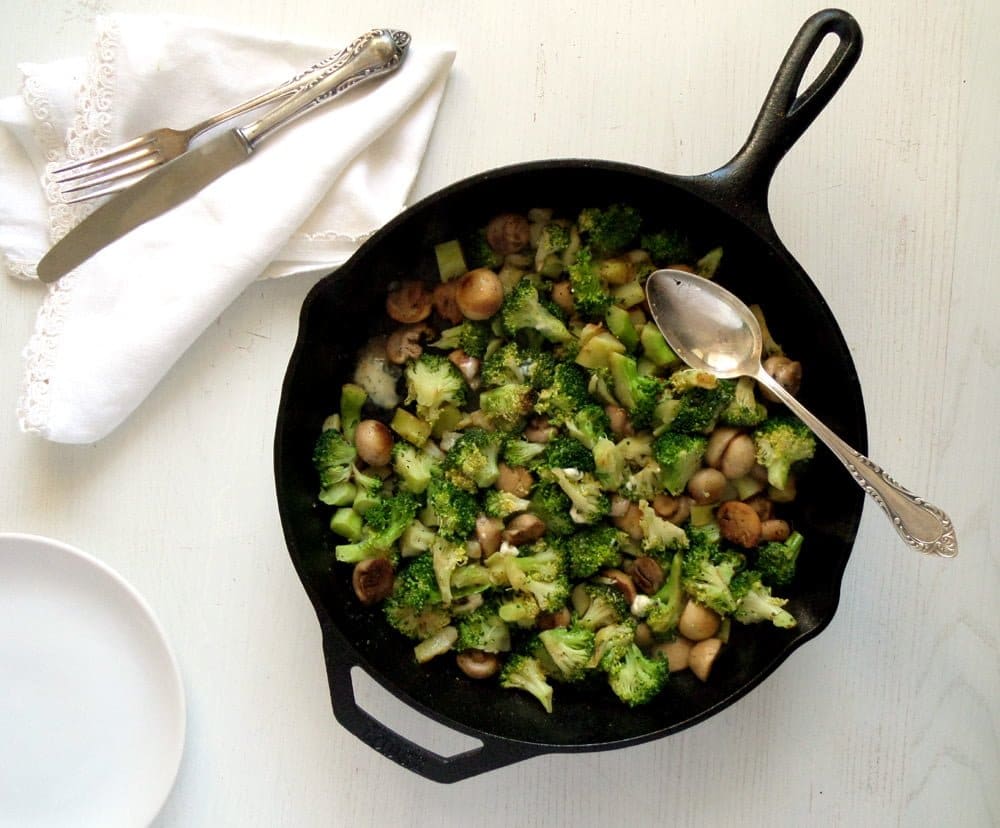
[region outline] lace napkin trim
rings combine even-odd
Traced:
[[[103,24],[98,27],[96,47],[89,60],[83,85],[78,97],[78,106],[64,142],[51,119],[51,107],[38,83],[30,77],[25,78],[22,94],[35,119],[35,135],[50,168],[70,160],[80,159],[103,151],[109,146],[115,84],[114,65],[120,39],[119,27],[112,18],[104,18]],[[50,409],[49,378],[53,375],[59,338],[62,332],[76,274],[69,274],[51,286],[37,318],[34,332],[24,350],[25,378],[17,412],[19,423],[23,431],[47,436]],[[92,203],[66,204],[47,170],[41,180],[49,205],[50,232],[53,241],[61,238],[96,207]],[[25,276],[34,276],[34,266],[22,266],[20,272]],[[11,270],[18,275],[15,262]]]

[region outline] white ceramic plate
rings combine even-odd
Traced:
[[[185,701],[177,665],[158,623],[143,599],[113,570],[83,552],[53,540],[30,535],[0,534],[0,826],[142,826],[155,819],[172,786],[180,763],[185,733]]]

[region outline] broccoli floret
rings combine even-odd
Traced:
[[[483,268],[496,269],[503,265],[503,256],[494,250],[488,243],[485,228],[480,228],[463,241],[466,260],[470,268]]]
[[[803,463],[813,457],[816,445],[815,437],[804,423],[792,417],[783,415],[770,418],[755,429],[752,435],[755,443],[757,461],[767,469],[768,483],[778,489],[784,489],[787,484],[790,471],[794,465]]]
[[[641,223],[641,216],[637,209],[631,206],[622,204],[614,204],[604,209],[591,207],[581,210],[576,225],[587,243],[600,255],[606,255],[621,251],[633,242],[638,235]]]
[[[571,240],[569,228],[562,224],[551,222],[543,226],[539,234],[535,255],[535,269],[548,275],[554,276],[561,272],[562,268],[561,254],[568,248]]]
[[[415,360],[409,363],[404,371],[408,391],[405,403],[415,402],[418,416],[432,425],[436,422],[443,406],[450,404],[461,407],[466,400],[467,386],[463,377],[458,368],[443,355],[424,352]]]
[[[505,298],[499,312],[502,329],[510,337],[523,330],[535,330],[549,342],[564,343],[575,342],[575,337],[562,322],[541,304],[538,291],[530,280],[522,278]]]
[[[495,433],[479,428],[470,428],[460,434],[446,453],[442,465],[442,472],[447,480],[465,490],[474,492],[479,488],[485,488],[493,485],[499,477],[499,456],[501,445],[501,438]]]
[[[635,630],[637,625],[633,618],[629,617],[620,623],[603,626],[596,630],[594,652],[587,666],[591,669],[597,668],[606,671],[612,666],[623,658],[627,649],[634,643]]]
[[[588,378],[585,370],[574,363],[560,361],[553,371],[550,384],[539,392],[534,409],[540,414],[546,415],[553,424],[560,425],[575,416],[578,411],[592,402],[588,390]]]
[[[648,502],[643,500],[638,503],[640,514],[639,524],[643,534],[642,545],[643,551],[655,557],[661,556],[665,553],[687,548],[689,541],[685,530],[679,526],[658,516]]]
[[[737,569],[729,559],[716,564],[710,558],[711,544],[692,543],[685,555],[682,568],[682,581],[684,589],[692,598],[723,616],[733,613],[736,607],[736,601],[730,589],[730,584]]]
[[[733,398],[719,416],[719,421],[724,424],[739,427],[753,427],[763,422],[767,416],[767,410],[763,403],[759,402],[755,396],[755,380],[750,377],[740,377],[736,382]]]
[[[572,437],[561,435],[556,435],[547,443],[542,465],[549,468],[574,469],[581,471],[591,472],[595,470],[595,461],[592,452],[580,442]]]
[[[492,328],[487,321],[464,319],[462,323],[442,331],[440,336],[435,342],[430,343],[431,347],[449,351],[460,348],[467,355],[478,359],[482,359],[492,338]]]
[[[574,306],[583,317],[602,320],[613,299],[605,284],[600,277],[600,273],[589,249],[585,247],[578,252],[575,261],[569,266],[568,275]]]
[[[338,561],[344,563],[355,563],[372,557],[391,557],[394,545],[416,516],[420,503],[413,494],[403,491],[394,495],[381,498],[371,505],[365,512],[362,538],[357,542],[335,546],[335,556]]]
[[[638,470],[628,475],[623,484],[618,489],[619,494],[634,502],[651,501],[662,491],[661,472],[659,465],[653,461],[649,461]]]
[[[512,467],[518,467],[533,468],[543,456],[546,450],[546,444],[511,438],[505,442],[503,452],[503,459],[506,464]]]
[[[590,403],[585,405],[575,413],[573,417],[565,421],[564,426],[569,434],[589,449],[593,449],[599,439],[607,437],[610,430],[610,423],[608,415],[603,407],[594,403]]]
[[[383,480],[373,474],[367,474],[359,470],[356,464],[351,467],[351,480],[355,486],[356,492],[352,507],[357,512],[363,515],[373,504],[377,503],[382,496],[384,485]]]
[[[617,567],[621,562],[621,531],[610,525],[603,524],[585,528],[576,533],[563,545],[567,552],[569,573],[570,577],[577,580],[587,578],[606,567]]]
[[[802,534],[796,531],[791,533],[784,542],[772,541],[765,544],[757,551],[756,567],[764,581],[773,586],[783,586],[791,583],[795,574],[797,562],[802,546],[804,538]]]
[[[556,468],[550,470],[550,474],[571,502],[570,517],[575,523],[594,524],[609,513],[610,502],[597,481],[592,475],[578,470]]]
[[[425,450],[417,448],[405,440],[396,440],[392,447],[391,456],[392,465],[402,488],[415,494],[421,494],[426,490],[432,475],[440,465],[439,458]]]
[[[595,637],[592,631],[577,625],[569,627],[558,627],[543,631],[537,635],[538,646],[544,651],[544,656],[536,649],[542,667],[551,666],[551,670],[545,671],[554,679],[564,682],[572,682],[581,680],[586,673],[587,665],[593,655],[595,646]]]
[[[391,598],[398,606],[421,610],[432,604],[440,604],[441,597],[434,570],[432,555],[428,554],[420,554],[403,565],[395,576]]]
[[[735,591],[741,596],[733,614],[734,619],[743,624],[749,624],[770,621],[774,626],[784,629],[794,628],[797,624],[796,619],[783,608],[788,600],[772,596],[770,588],[761,582],[759,573],[748,570],[738,574],[733,580]]]
[[[433,568],[442,603],[446,606],[450,604],[453,598],[452,589],[452,577],[456,570],[467,562],[468,556],[465,544],[460,542],[454,542],[438,535],[432,543],[430,552],[432,557]]]
[[[383,604],[383,612],[387,621],[392,628],[411,639],[418,640],[424,640],[439,632],[450,624],[451,617],[448,611],[440,605],[430,604],[421,609],[416,608],[399,603],[394,596],[390,595]]]
[[[628,471],[625,459],[618,446],[609,439],[603,437],[597,440],[592,450],[595,476],[605,490],[615,492],[621,488],[627,479]]]
[[[533,597],[542,611],[547,612],[553,612],[562,608],[568,599],[570,591],[570,584],[565,574],[561,574],[550,581],[543,578],[529,575],[518,590]]]
[[[517,653],[508,658],[500,674],[500,684],[502,688],[524,690],[536,698],[548,713],[552,712],[553,689],[548,682],[539,662],[536,658],[521,653]]]
[[[715,374],[696,368],[685,367],[672,372],[667,381],[670,390],[676,395],[680,395],[694,388],[713,389],[717,387],[719,380]]]
[[[529,385],[508,384],[483,391],[480,395],[480,408],[496,429],[507,432],[519,430],[523,426],[525,418],[532,410],[534,399],[533,392]]]
[[[718,380],[715,386],[711,388],[696,386],[691,388],[680,395],[676,412],[670,422],[670,430],[704,435],[713,429],[721,413],[730,403],[734,396],[735,380]]]
[[[622,406],[628,411],[632,425],[638,429],[647,428],[651,425],[656,407],[666,388],[665,382],[660,378],[653,376],[646,376],[639,373],[637,361],[632,357],[625,354],[611,353],[608,359],[614,387],[614,393]]]
[[[508,652],[511,648],[511,638],[508,626],[500,617],[494,604],[488,602],[460,618],[457,624],[458,634],[456,650],[478,650],[491,653]]]
[[[624,649],[621,657],[611,665],[608,671],[608,682],[616,696],[631,707],[648,703],[663,690],[667,683],[669,672],[669,667],[665,660],[647,658],[635,643]]]
[[[545,525],[547,535],[560,536],[570,535],[576,531],[578,527],[569,515],[573,504],[560,487],[556,483],[541,482],[533,488],[529,501],[528,511],[540,518]]]
[[[346,482],[350,478],[352,465],[356,456],[356,449],[343,435],[339,430],[327,429],[322,432],[315,442],[312,457],[313,464],[319,475],[320,481],[320,489],[319,498],[322,503],[331,499],[331,490],[338,484]]]
[[[605,626],[623,623],[630,617],[627,603],[622,593],[617,587],[602,583],[585,582],[581,588],[587,599],[587,607],[577,620],[577,624],[586,629],[596,631]]]
[[[682,584],[682,576],[683,554],[677,551],[672,558],[663,586],[652,596],[653,600],[645,615],[645,621],[656,638],[667,638],[673,634],[678,624],[683,607],[684,599]]]
[[[690,245],[686,237],[677,230],[662,230],[657,232],[642,234],[639,243],[640,247],[648,252],[652,260],[659,266],[690,262],[693,257]]]
[[[509,582],[516,589],[520,589],[527,577],[549,581],[553,581],[564,575],[566,571],[566,562],[564,552],[552,545],[536,542],[516,555],[510,556],[507,560]]]
[[[432,514],[439,533],[448,540],[464,541],[474,529],[478,511],[476,499],[473,495],[440,476],[433,476],[426,492],[428,506]]]
[[[354,440],[355,430],[361,418],[362,409],[368,397],[368,392],[358,384],[348,382],[342,385],[340,403],[340,428],[346,440],[350,442]]]
[[[690,435],[672,431],[666,431],[653,442],[653,455],[661,470],[660,477],[661,484],[671,495],[678,496],[684,492],[690,479],[700,467],[708,442],[707,438],[699,435]]]
[[[523,628],[529,628],[534,626],[536,618],[541,611],[535,599],[530,595],[519,593],[512,593],[503,598],[498,607],[498,616],[508,624],[513,624]]]
[[[486,356],[482,363],[480,374],[483,385],[489,387],[510,384],[529,385],[536,390],[543,387],[549,383],[556,363],[552,354],[546,351],[524,347],[513,341],[508,341]]]
[[[403,558],[410,558],[430,550],[431,544],[436,536],[436,532],[425,525],[419,519],[414,519],[400,537],[399,542],[399,551]]]
[[[528,510],[530,503],[528,499],[519,497],[512,493],[495,489],[491,489],[485,493],[483,500],[484,511],[487,516],[504,520],[511,516]]]

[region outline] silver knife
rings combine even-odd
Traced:
[[[107,245],[136,228],[189,199],[210,183],[248,158],[263,139],[316,106],[359,84],[391,72],[402,62],[411,39],[406,32],[389,29],[374,29],[357,38],[350,46],[328,59],[330,64],[319,75],[260,119],[246,126],[225,132],[154,171],[98,208],[52,247],[37,265],[37,274],[42,282],[53,282],[74,269]]]

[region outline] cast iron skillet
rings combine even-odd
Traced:
[[[676,226],[688,232],[700,250],[723,243],[725,264],[717,277],[747,301],[762,304],[778,341],[807,367],[801,399],[854,447],[866,451],[866,426],[861,390],[847,345],[824,299],[778,239],[767,210],[767,188],[778,162],[834,95],[860,56],[863,35],[854,19],[841,10],[825,10],[811,17],[796,36],[781,66],[745,145],[728,165],[702,176],[678,177],[635,166],[592,160],[549,160],[501,168],[465,179],[413,205],[372,237],[343,267],[317,284],[304,302],[298,339],[285,378],[276,429],[275,456],[277,497],[289,554],[320,620],[335,717],[351,732],[399,765],[439,782],[452,782],[540,754],[620,748],[668,735],[699,722],[747,694],[799,646],[829,624],[838,602],[840,584],[861,517],[863,493],[830,455],[821,450],[801,483],[794,521],[808,539],[789,607],[801,624],[795,631],[735,625],[731,644],[723,649],[707,685],[685,672],[673,677],[669,687],[655,702],[632,711],[614,700],[606,687],[557,686],[554,712],[548,716],[531,696],[464,679],[448,657],[418,667],[412,656],[412,644],[388,628],[378,610],[363,610],[353,596],[347,568],[331,566],[336,540],[327,528],[329,510],[316,502],[317,480],[309,458],[325,415],[337,410],[340,385],[350,377],[356,351],[382,324],[386,285],[397,278],[422,274],[436,279],[432,245],[483,224],[501,210],[548,206],[570,210],[624,200],[637,206],[653,225]],[[451,757],[439,756],[404,738],[369,715],[356,704],[350,672],[358,665],[400,700],[437,721],[480,740],[483,746]],[[802,77],[821,40],[830,32],[840,41],[815,82],[797,96]]]

